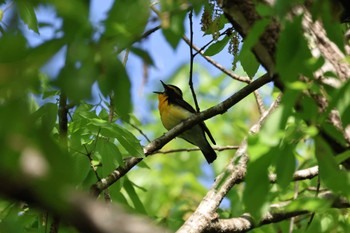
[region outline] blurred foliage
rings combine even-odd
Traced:
[[[264,18],[255,24],[242,46],[237,32],[224,33],[229,23],[214,1],[161,0],[154,10],[150,8],[150,1],[113,1],[105,20],[99,22],[103,30],[96,27],[90,19],[92,9],[89,1],[34,1],[16,0],[0,7],[0,20],[9,17],[7,25],[0,25],[0,176],[30,185],[48,206],[59,205],[59,198],[68,187],[86,191],[100,178],[107,176],[129,156],[143,157],[142,147],[148,143],[140,130],[152,139],[161,136],[165,131],[161,124],[156,106],[156,95],[148,95],[150,122],[146,123],[139,120],[132,112],[137,108],[132,101],[130,71],[125,68],[125,55],[130,51],[149,66],[157,65],[148,51],[137,47],[156,14],[161,25],[161,31],[171,48],[177,48],[185,31],[185,21],[189,10],[193,9],[195,15],[202,15],[202,32],[214,41],[205,50],[205,55],[226,54],[225,48],[230,44],[229,50],[234,56],[235,73],[254,80],[264,73],[251,50],[269,21]],[[235,186],[228,194],[218,212],[221,217],[237,217],[248,211],[258,220],[268,208],[269,204],[292,200],[287,210],[306,209],[317,213],[307,232],[350,232],[349,211],[329,208],[330,204],[315,197],[316,178],[291,183],[294,171],[316,165],[320,167],[321,186],[349,199],[350,174],[340,168],[338,164],[349,158],[349,153],[345,152],[338,154],[327,141],[321,138],[319,132],[323,130],[342,146],[346,144],[342,134],[327,122],[327,114],[334,108],[339,111],[343,125],[349,125],[350,113],[349,80],[339,88],[323,85],[313,78],[313,73],[325,63],[322,57],[316,58],[311,55],[308,38],[302,33],[301,16],[287,21],[283,19],[291,5],[291,1],[277,0],[275,7],[257,6],[259,13],[266,16],[277,15],[283,24],[276,55],[276,68],[286,87],[280,106],[267,120],[258,135],[248,135],[248,152],[250,160],[244,184]],[[182,152],[152,155],[110,187],[109,192],[113,201],[136,213],[146,215],[172,230],[177,229],[196,208],[212,183],[233,157],[235,150],[218,151],[218,158],[211,166],[205,162],[200,152]],[[209,119],[206,123],[219,146],[238,145],[247,137],[249,129],[260,117],[253,93],[224,114]],[[52,214],[8,197],[0,199],[0,232],[46,232],[51,222]],[[201,110],[215,105],[239,90],[246,84],[235,81],[222,74],[214,77],[203,65],[193,64],[194,85]],[[321,17],[328,35],[342,50],[344,43],[342,36],[345,26],[335,23],[328,6],[329,1],[318,1],[312,8],[314,16]],[[184,94],[184,99],[193,104],[188,83],[189,64],[178,67],[174,73],[164,81],[179,86]],[[62,93],[68,98],[68,145],[62,143],[58,115],[61,108],[58,99]],[[35,10],[45,6],[57,13],[57,20],[63,23],[58,27],[45,22],[38,22]],[[40,36],[45,27],[50,27],[54,32],[53,37],[31,46],[27,36],[28,29]],[[59,53],[64,54],[64,65],[56,76],[42,69]],[[288,232],[290,219],[282,222],[257,228],[252,232]],[[267,108],[275,98],[277,92],[271,84],[258,89]],[[314,100],[309,96],[301,95],[308,91],[315,95],[323,95],[330,103],[325,113],[320,113]],[[175,139],[163,147],[161,151],[194,147],[181,139]],[[302,231],[308,223],[308,216],[296,217],[295,226],[296,232]],[[271,173],[277,173],[277,184],[270,184],[267,176]],[[63,225],[59,232],[77,232],[73,227]],[[301,198],[293,201],[296,184]],[[301,82],[298,78],[302,73],[310,82]],[[155,89],[161,91],[162,85],[157,82]],[[297,102],[301,108],[297,111],[293,108]]]

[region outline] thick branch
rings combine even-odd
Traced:
[[[162,233],[167,231],[153,225],[149,220],[127,213],[121,208],[116,205],[113,206],[103,203],[76,191],[68,191],[66,187],[56,186],[51,183],[49,184],[52,190],[50,192],[50,198],[47,198],[46,193],[38,192],[38,186],[35,184],[39,181],[42,186],[42,180],[30,179],[19,174],[15,177],[11,177],[7,174],[3,174],[0,170],[0,195],[13,199],[19,200],[49,211],[62,219],[64,221],[73,225],[81,232],[108,233],[120,232],[127,233]]]

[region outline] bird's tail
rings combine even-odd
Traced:
[[[202,152],[206,159],[209,164],[213,162],[217,157],[216,153],[213,148],[212,148],[208,142],[207,143],[200,147],[201,152]]]

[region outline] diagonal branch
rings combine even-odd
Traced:
[[[205,59],[211,64],[227,75],[233,79],[243,82],[248,83],[248,84],[252,81],[247,77],[242,77],[233,73],[232,71],[227,69],[220,64],[218,63],[210,57],[209,56],[205,56],[203,51],[195,45],[193,44],[191,44],[190,40],[185,36],[182,37],[185,42],[195,50]]]
[[[153,154],[160,149],[167,143],[181,133],[202,121],[203,121],[219,114],[225,113],[228,109],[262,86],[272,81],[274,77],[266,74],[252,82],[222,102],[208,109],[193,116],[182,122],[166,133],[162,136],[156,139],[144,147],[144,153],[146,157]],[[102,179],[91,186],[91,192],[95,195],[99,195],[101,191],[107,188],[123,176],[132,168],[144,159],[140,157],[132,157],[127,159],[124,165],[117,168],[113,171],[105,178]]]

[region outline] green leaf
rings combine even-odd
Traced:
[[[47,133],[51,133],[51,132],[55,125],[57,120],[58,108],[57,104],[51,103],[47,103],[43,105],[37,110],[37,111],[32,114],[33,119],[36,120],[40,118],[41,120],[41,126]]]
[[[146,0],[136,0],[132,1],[124,0],[114,1],[113,5],[108,13],[108,16],[105,22],[105,29],[106,27],[105,35],[106,37],[115,39],[116,44],[117,42],[118,50],[120,51],[129,46],[136,41],[140,39],[145,28],[147,24],[150,13],[150,2]]]
[[[0,40],[0,62],[3,63],[8,63],[17,62],[25,58],[28,53],[29,49],[28,50],[26,46],[27,42],[24,36],[20,34],[4,33],[6,34],[1,35]],[[3,71],[5,74],[7,73]],[[4,67],[1,68],[4,69]]]
[[[163,26],[162,31],[162,32],[165,38],[169,43],[172,47],[174,49],[176,49],[185,31],[184,22],[186,16],[186,12],[178,12],[178,13],[170,15],[170,18],[168,23],[170,24],[169,27],[164,28]]]
[[[308,47],[308,44],[303,34],[302,23],[302,16],[296,18],[292,21],[286,21],[285,28],[280,34],[277,46],[276,57],[276,69],[282,79],[285,81],[291,82],[297,80],[299,74],[311,73],[310,72],[308,64],[310,58],[312,57]]]
[[[272,113],[267,119],[261,129],[259,134],[262,142],[268,145],[272,146],[276,146],[280,143],[280,139],[284,136],[285,132],[286,124],[289,117],[293,116],[293,107],[298,95],[298,92],[287,90],[284,95],[281,102],[280,106],[275,110]]]
[[[262,215],[264,206],[267,201],[267,197],[269,192],[269,187],[270,183],[268,175],[268,171],[267,169],[270,165],[273,159],[279,152],[275,150],[271,150],[254,161],[249,161],[247,169],[247,174],[245,179],[246,185],[244,189],[243,196],[243,201],[247,211],[252,215],[254,219],[258,220]]]
[[[247,52],[240,54],[240,61],[242,66],[244,70],[251,79],[254,77],[259,68],[260,64],[257,60],[255,56],[251,51],[247,51]]]
[[[226,46],[230,39],[230,37],[226,35],[222,40],[219,40],[214,43],[213,43],[205,50],[204,55],[207,56],[211,56],[215,55],[223,50],[225,46]]]
[[[136,165],[141,168],[151,169],[143,159],[142,161],[141,161]]]
[[[129,152],[130,156],[135,156],[142,157],[144,156],[143,149],[141,146],[139,141],[132,133],[118,125],[113,123],[110,123],[105,120],[100,119],[96,118],[92,118],[94,119],[90,119],[90,124],[92,124],[95,126],[101,127],[100,133],[104,136],[109,137],[116,138],[121,145]]]
[[[16,1],[17,7],[18,5],[19,14],[24,23],[28,26],[28,28],[39,34],[38,28],[38,24],[34,8],[30,1],[22,0],[18,0],[20,1]]]
[[[324,184],[326,186],[332,190],[336,193],[338,193],[349,196],[350,194],[350,189],[347,187],[350,187],[350,178],[346,172],[340,169],[337,163],[332,151],[327,142],[320,137],[316,137],[315,141],[316,149],[316,156],[318,161],[319,167],[319,173],[321,180]]]
[[[147,215],[147,212],[142,203],[134,188],[134,184],[128,179],[125,179],[124,182],[124,186],[123,186],[131,200],[134,206],[135,210],[137,210],[139,213]]]
[[[269,117],[266,121],[261,130],[259,134],[262,139],[262,141],[268,145],[273,146],[277,146],[279,143],[283,133],[282,130],[284,129],[285,125],[287,119],[285,114],[284,113],[285,106],[281,104]]]
[[[163,28],[162,33],[165,38],[169,43],[173,49],[176,49],[178,45],[181,40],[182,37],[179,35],[173,32],[172,30],[168,29],[164,29]]]
[[[267,143],[263,143],[263,139],[261,139],[260,134],[256,134],[258,135],[248,135],[248,153],[250,161],[251,162],[253,162],[258,159],[262,156],[266,154],[270,150],[271,146],[266,144]]]
[[[350,158],[350,150],[346,150],[348,151],[345,151],[339,154],[335,157],[337,164],[340,164],[346,160]]]
[[[293,175],[295,171],[296,165],[296,161],[294,157],[294,148],[295,148],[293,144],[288,144],[283,146],[284,147],[279,150],[277,157],[276,165],[277,183],[281,188],[281,189],[285,189],[293,179]]]
[[[106,176],[112,172],[118,165],[122,164],[122,156],[120,152],[116,146],[111,142],[110,141],[98,140],[96,148],[96,152],[98,152],[101,158],[102,166],[102,172],[103,176]]]
[[[91,166],[88,158],[85,154],[79,153],[75,153],[71,155],[72,159],[72,163],[71,165],[72,167],[72,171],[75,178],[76,181],[77,179],[78,184],[83,184],[83,183],[86,179],[91,169]]]
[[[148,52],[142,49],[135,47],[131,47],[130,50],[131,52],[141,58],[147,65],[154,66],[154,62],[152,58]]]
[[[142,157],[144,156],[143,149],[140,144],[140,141],[130,132],[116,124],[113,124],[113,131],[115,134],[117,139],[124,148],[128,151],[131,156],[135,156]]]
[[[256,59],[253,53],[252,54],[252,49],[256,44],[257,43],[260,36],[265,30],[266,26],[269,24],[270,20],[264,19],[262,19],[255,23],[249,32],[249,33],[243,44],[241,51],[237,59],[240,61],[243,68],[248,75],[249,77],[253,78],[257,71],[259,67],[259,64]]]
[[[79,102],[82,99],[87,98],[87,99],[91,98],[91,92],[92,86],[95,80],[96,71],[94,66],[85,64],[80,67],[77,67],[73,64],[66,64],[61,70],[56,81],[55,79],[52,83],[60,87],[67,96],[69,98],[75,102]]]
[[[123,120],[128,121],[129,117],[129,113],[131,112],[131,94],[130,92],[131,86],[129,78],[124,66],[112,53],[108,53],[110,54],[105,54],[106,57],[104,57],[100,65],[104,71],[98,78],[98,83],[101,91],[106,97],[113,96],[113,104],[115,109],[118,114]]]

